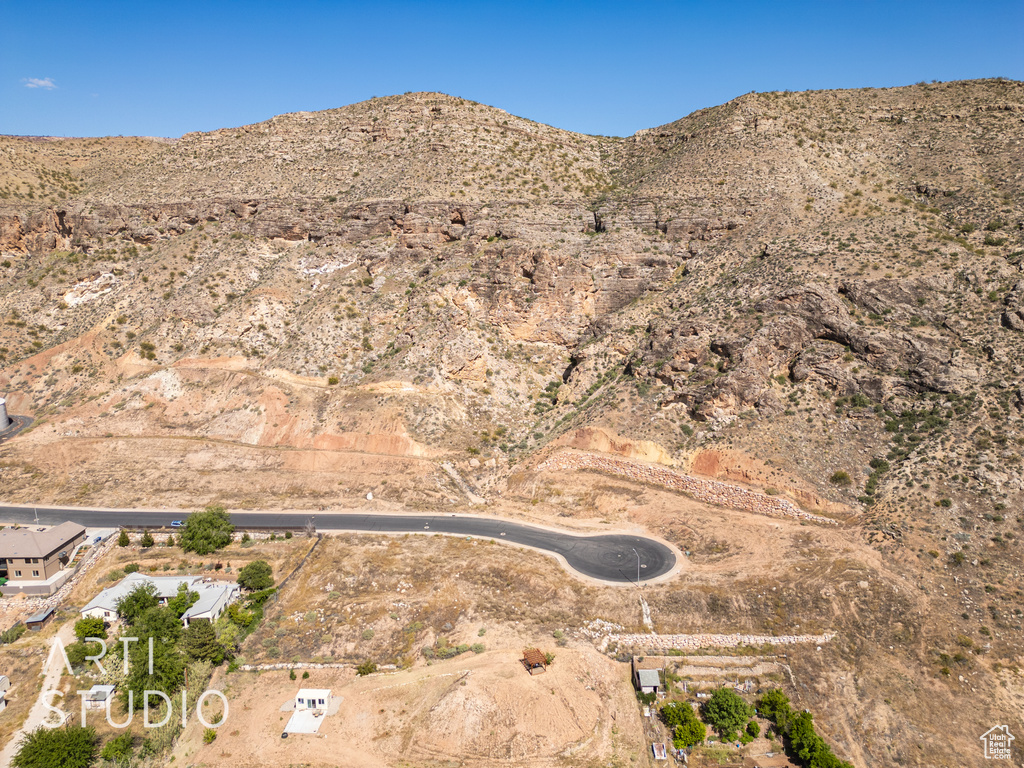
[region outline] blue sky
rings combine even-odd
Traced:
[[[0,0],[0,134],[167,136],[257,122],[287,111],[330,109],[376,96],[415,91],[443,91],[562,128],[597,134],[622,135],[675,120],[699,108],[719,104],[745,92],[904,85],[922,81],[1004,76],[1024,80],[1024,1],[963,2],[903,0],[844,2],[542,2],[468,3],[203,0],[110,2],[38,0]]]

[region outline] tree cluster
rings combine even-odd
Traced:
[[[808,712],[792,710],[787,696],[779,689],[771,689],[762,696],[758,703],[760,712],[773,723],[774,730],[787,741],[790,751],[805,768],[854,768],[851,764],[836,757],[826,742],[815,732],[812,715]]]
[[[685,702],[670,702],[662,707],[660,714],[663,721],[673,732],[673,744],[676,749],[687,748],[701,743],[707,738],[706,725],[698,719],[691,706]]]

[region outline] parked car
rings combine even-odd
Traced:
[[[175,520],[171,522],[171,527],[175,528],[180,527],[184,525],[183,521],[179,520]]]

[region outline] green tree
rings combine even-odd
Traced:
[[[128,624],[133,624],[143,613],[159,604],[156,587],[150,581],[136,586],[127,594],[118,600],[116,605],[118,616]]]
[[[757,738],[760,734],[760,726],[756,721],[752,720],[746,725],[746,730],[747,734],[753,738]]]
[[[103,760],[117,763],[120,762],[127,762],[133,757],[134,737],[130,732],[125,732],[107,742],[101,751],[100,755]]]
[[[74,632],[80,642],[84,642],[86,637],[92,637],[105,639],[107,636],[104,619],[96,617],[87,617],[76,622],[74,626]]]
[[[176,596],[168,601],[167,607],[180,619],[189,608],[199,600],[199,593],[189,590],[187,585],[183,583],[179,585]]]
[[[131,706],[136,709],[143,707],[145,690],[160,691],[169,696],[176,692],[184,682],[185,658],[176,646],[182,635],[182,625],[178,617],[169,607],[150,607],[136,618],[132,626],[132,633],[139,641],[129,644],[129,672],[122,687],[122,703],[128,709],[128,691],[132,692]],[[149,646],[151,637],[153,641],[153,672],[149,672]],[[151,706],[159,705],[160,699],[153,695],[150,702]]]
[[[180,544],[184,551],[204,555],[209,554],[228,545],[231,541],[234,528],[230,520],[230,516],[222,506],[210,505],[202,512],[193,513],[188,517],[180,534]]]
[[[238,572],[237,582],[244,588],[255,591],[267,589],[273,585],[273,579],[271,566],[265,560],[255,560],[244,567]]]
[[[98,747],[98,738],[93,728],[73,725],[54,729],[38,728],[25,736],[11,762],[13,768],[88,768],[95,760]]]
[[[676,748],[686,748],[703,742],[706,738],[706,727],[695,715],[691,706],[684,702],[670,702],[662,707],[660,714],[663,721],[669,726],[673,733],[673,743]]]
[[[128,534],[126,530],[122,529],[120,532],[117,543],[119,547],[126,547],[130,545],[130,539]]]
[[[682,749],[701,744],[707,737],[707,732],[705,724],[695,717],[689,721],[679,726],[674,729],[673,745],[678,749]]]
[[[155,541],[153,537],[148,531],[145,531],[141,539],[141,546],[144,548],[149,548],[155,545]]]
[[[189,626],[185,629],[180,646],[182,650],[190,659],[211,661],[214,665],[223,662],[225,654],[224,648],[218,643],[213,625],[208,620],[200,619],[194,619],[189,622]]]
[[[705,721],[715,729],[725,741],[734,738],[736,732],[754,714],[752,708],[733,690],[726,688],[719,688],[712,693],[711,697],[703,704],[702,713]]]
[[[759,711],[767,718],[772,721],[777,723],[780,716],[788,716],[790,709],[790,700],[781,689],[775,688],[767,691],[762,695],[758,702]]]

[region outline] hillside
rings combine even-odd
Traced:
[[[0,139],[0,387],[12,412],[36,418],[31,430],[0,446],[0,478],[9,501],[116,506],[347,507],[366,503],[417,509],[458,509],[467,497],[440,465],[450,461],[495,511],[519,516],[639,523],[693,553],[691,575],[648,596],[659,631],[837,630],[841,641],[792,660],[804,698],[841,754],[861,765],[961,765],[996,721],[1022,732],[1021,704],[1024,399],[1024,82],[985,80],[871,90],[749,94],[625,139],[573,134],[447,95],[409,94],[175,139]],[[591,472],[538,471],[542,460],[567,446],[659,463],[785,496],[840,525],[776,531],[759,518]]]

